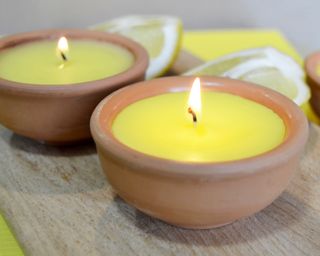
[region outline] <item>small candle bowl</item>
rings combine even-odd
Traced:
[[[317,69],[320,65],[320,52],[316,52],[308,56],[305,61],[305,67],[307,82],[311,89],[311,98],[310,102],[313,109],[314,109],[318,116],[320,116],[320,74],[317,74]]]
[[[159,158],[138,152],[121,143],[114,137],[111,129],[113,121],[120,111],[130,104],[141,99],[169,92],[188,91],[195,77],[169,77],[138,83],[120,90],[108,96],[96,108],[91,118],[91,131],[96,144],[101,164],[110,184],[123,199],[143,212],[167,222],[181,227],[203,229],[221,226],[257,212],[269,205],[280,195],[287,185],[293,172],[297,167],[308,136],[308,126],[307,119],[297,105],[282,95],[269,89],[242,81],[215,77],[201,77],[202,91],[217,91],[235,94],[267,106],[281,117],[286,127],[286,136],[283,142],[275,148],[265,153],[252,157],[239,160],[222,162],[198,163],[176,161]]]
[[[131,52],[136,60],[130,68],[123,72],[103,79],[80,83],[59,85],[37,85],[15,82],[0,78],[0,123],[12,130],[16,133],[49,144],[68,144],[88,139],[91,137],[89,125],[90,117],[95,107],[105,96],[122,87],[132,83],[144,80],[145,72],[148,65],[148,55],[144,48],[138,44],[127,38],[117,35],[94,31],[70,29],[66,30],[48,30],[18,34],[0,39],[0,51],[28,42],[43,40],[57,40],[62,36],[72,39],[84,39],[115,44],[124,48]]]

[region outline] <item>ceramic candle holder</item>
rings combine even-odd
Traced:
[[[135,59],[134,64],[127,70],[121,73],[102,79],[93,81],[74,84],[60,85],[37,85],[15,82],[0,78],[0,123],[12,130],[16,133],[43,142],[51,144],[68,144],[90,138],[89,119],[95,107],[105,96],[118,89],[129,84],[143,80],[148,63],[148,56],[143,47],[129,39],[117,35],[94,31],[82,30],[46,30],[41,31],[19,34],[0,39],[0,51],[28,42],[48,39],[57,41],[62,36],[72,39],[77,39],[96,40],[100,42],[105,42],[112,43],[125,48],[131,52]]]
[[[307,82],[309,85],[311,89],[311,99],[310,101],[313,109],[314,109],[318,116],[320,116],[320,76],[319,72],[317,75],[317,69],[320,65],[320,52],[317,52],[310,55],[306,58],[305,65],[305,69],[307,77]]]
[[[119,142],[114,136],[111,129],[113,121],[120,111],[130,104],[144,98],[169,92],[188,91],[195,77],[170,77],[141,82],[120,90],[108,96],[96,108],[91,118],[91,131],[96,144],[102,167],[110,183],[119,195],[127,202],[145,213],[175,225],[188,228],[198,228],[202,229],[221,226],[257,212],[269,205],[280,195],[287,185],[293,172],[297,168],[299,160],[308,136],[308,124],[306,118],[300,109],[292,101],[272,90],[242,81],[211,77],[201,77],[202,90],[224,92],[238,95],[264,105],[271,109],[283,119],[286,129],[286,135],[284,140],[280,145],[268,152],[252,157],[234,161],[201,163],[183,162],[164,159],[144,154],[136,151]]]

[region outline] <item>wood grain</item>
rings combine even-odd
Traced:
[[[94,145],[90,144],[63,148],[45,146],[14,134],[0,126],[0,209],[10,224],[27,255],[169,255],[292,255],[320,255],[320,129],[314,125],[310,126],[310,138],[300,166],[288,188],[276,201],[259,213],[221,228],[199,231],[187,230],[171,226],[147,216],[128,205],[114,194],[99,165]]]

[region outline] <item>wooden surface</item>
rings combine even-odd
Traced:
[[[194,55],[183,49],[181,49],[176,60],[172,66],[169,71],[171,75],[177,75],[182,74],[191,69],[200,65],[204,64],[203,60],[200,59]]]
[[[0,126],[0,203],[1,211],[10,224],[27,255],[167,255],[278,255],[320,255],[320,128],[312,125],[310,129],[310,138],[300,167],[286,191],[271,205],[256,215],[240,220],[221,228],[199,231],[187,230],[171,226],[145,215],[128,205],[114,194],[100,168],[94,145],[90,144],[64,148],[45,146],[14,134]]]

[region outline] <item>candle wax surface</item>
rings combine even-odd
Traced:
[[[202,91],[202,115],[198,124],[194,126],[191,115],[187,113],[187,101],[189,93],[185,92],[169,93],[163,94],[138,101],[126,107],[116,117],[112,125],[113,135],[122,143],[133,149],[144,153],[162,158],[180,161],[201,162],[217,162],[228,161],[246,158],[261,154],[272,149],[281,144],[285,137],[286,129],[283,120],[274,112],[263,105],[236,95],[226,93]]]
[[[319,77],[320,75],[320,62],[319,64],[317,64],[316,69],[316,73]]]
[[[51,40],[35,41],[21,44],[7,49],[1,50],[0,55],[0,77],[12,81],[31,84],[56,85],[70,84],[84,82],[101,79],[123,72],[133,65],[134,60],[134,56],[126,49],[111,43],[88,40],[75,40],[69,39],[69,51],[66,55],[69,61],[64,62],[57,49],[57,40]]]

